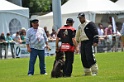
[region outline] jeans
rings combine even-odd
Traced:
[[[34,67],[36,60],[38,54],[39,60],[40,75],[41,74],[45,74],[46,73],[45,60],[45,51],[43,50],[39,50],[32,48],[31,49],[30,56],[29,65],[29,69],[28,74],[32,74],[33,76],[34,72]]]

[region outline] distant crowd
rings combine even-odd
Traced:
[[[22,30],[15,32],[17,33],[12,34],[8,33],[5,34],[3,31],[0,35],[0,42],[8,42],[6,43],[11,42],[13,42],[21,44],[25,44],[26,33],[26,29],[24,28],[20,29]],[[46,26],[45,25],[44,30],[47,36],[49,41],[55,41],[56,39],[57,32],[53,29],[52,28],[52,33],[48,33],[50,32],[48,31]]]
[[[118,46],[123,46],[124,44],[121,38],[121,37],[123,33],[123,28],[119,31],[117,27],[116,29],[116,33],[113,32],[113,28],[111,24],[108,25],[108,27],[104,27],[102,23],[99,23],[97,27],[98,27],[97,30],[98,30],[99,38],[99,43],[97,49],[98,52],[104,52],[103,48],[105,48],[106,46],[107,50],[105,51],[109,51],[113,49],[113,47],[117,46],[116,47],[116,48],[115,52],[117,50]],[[11,35],[10,33],[5,34],[3,33],[0,34],[0,42],[8,42],[6,43],[14,42],[18,44],[24,44],[26,43],[25,38],[26,40],[26,30],[27,29],[23,28],[21,30],[16,32],[16,33]],[[45,25],[44,30],[48,38],[49,42],[54,41],[55,41],[57,36],[57,31],[56,33],[55,29],[52,29],[52,31],[50,34],[47,27]]]

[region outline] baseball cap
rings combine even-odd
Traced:
[[[39,22],[39,20],[38,19],[35,19],[31,20],[31,23]]]
[[[85,15],[82,11],[81,13],[79,13],[77,18],[81,17],[85,17]]]
[[[69,18],[65,21],[68,23],[73,23],[75,21],[71,18]]]
[[[108,25],[108,27],[112,27],[112,25]]]

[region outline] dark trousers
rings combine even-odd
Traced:
[[[6,44],[6,48],[5,57],[6,59],[8,55],[9,44],[10,46],[12,58],[15,58],[14,49],[14,44],[16,43],[10,43]]]
[[[2,46],[3,46],[1,42],[0,44],[0,59],[2,59]]]
[[[81,53],[81,59],[82,63],[85,68],[89,68],[96,63],[96,62],[93,51],[92,42],[88,40],[84,41],[82,41],[81,44],[81,51],[80,49]]]
[[[1,43],[0,46],[0,57],[2,60],[2,52],[3,54],[2,49],[5,50],[4,54],[5,52],[4,56],[5,54],[4,58],[6,59],[8,54],[8,48],[7,50],[8,47],[8,43]]]
[[[73,67],[74,56],[74,52],[65,52],[65,61],[64,72],[64,76],[71,76],[72,71]]]

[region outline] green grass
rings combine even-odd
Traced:
[[[98,62],[99,68],[99,72],[97,76],[82,76],[83,72],[83,68],[80,59],[80,55],[75,55],[75,58],[73,66],[73,70],[72,77],[68,78],[52,78],[50,77],[50,73],[52,69],[54,58],[54,56],[52,56],[46,57],[46,69],[48,74],[47,76],[41,75],[39,73],[39,67],[38,60],[36,61],[35,68],[35,74],[32,76],[31,77],[27,76],[28,66],[29,58],[25,58],[13,59],[0,60],[0,82],[124,82],[124,52],[116,52],[111,53],[100,53],[96,54],[97,64]]]

